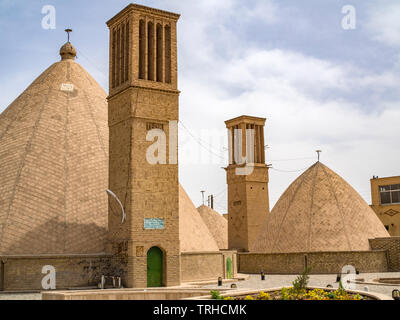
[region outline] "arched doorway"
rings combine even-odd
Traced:
[[[230,257],[228,257],[226,261],[227,277],[228,279],[232,279],[233,275],[232,274],[232,261]]]
[[[147,255],[147,287],[161,287],[163,284],[163,254],[162,250],[158,247],[153,247],[148,250]]]

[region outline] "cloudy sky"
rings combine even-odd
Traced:
[[[400,89],[400,1],[338,0],[246,0],[185,0],[143,0],[138,3],[182,14],[178,27],[180,110],[180,180],[197,206],[201,203],[200,189],[216,195],[216,208],[223,213],[226,209],[226,178],[225,173],[227,140],[223,121],[244,114],[267,117],[265,134],[267,163],[272,165],[270,172],[271,207],[292,181],[316,160],[315,150],[322,149],[322,161],[346,180],[369,202],[370,198],[369,180],[373,175],[384,176],[400,175]],[[69,26],[74,30],[71,40],[78,50],[78,62],[86,68],[108,92],[108,32],[105,22],[126,6],[131,1],[0,0],[0,85],[0,112],[6,108],[32,81],[51,64],[59,59],[58,50],[66,40],[64,29]],[[41,12],[45,5],[52,5],[56,10],[56,29],[43,29],[42,20],[45,15]],[[343,20],[348,12],[341,12],[345,5],[352,5],[355,10],[355,29],[343,28]]]

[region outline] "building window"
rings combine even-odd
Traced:
[[[129,23],[127,22],[121,24],[113,30],[112,36],[111,71],[111,87],[115,88],[124,83],[129,79]]]
[[[121,53],[120,49],[121,47],[120,30],[118,27],[116,35],[117,39],[116,51],[116,86],[119,86],[120,84],[120,65]]]
[[[157,24],[156,32],[156,36],[157,42],[156,40],[157,50],[156,60],[157,62],[157,81],[162,83],[163,79],[163,44],[162,39],[163,41],[163,35],[162,33],[163,29],[161,25],[162,24]]]
[[[169,25],[165,26],[165,36],[164,34],[165,40],[165,82],[167,83],[171,83],[171,36],[171,29]]]
[[[126,23],[126,24],[125,45],[125,51],[126,49],[125,56],[125,81],[128,81],[129,79],[129,41],[130,41],[129,37],[130,33],[129,22]]]
[[[121,46],[120,65],[120,69],[119,71],[121,75],[120,78],[121,85],[122,84],[125,82],[125,71],[124,73],[125,67],[125,26],[126,25],[122,24],[121,29]]]
[[[112,76],[112,88],[115,88],[116,84],[116,67],[115,69],[116,63],[116,44],[117,34],[115,30],[113,32],[112,50],[112,72],[111,70]]]
[[[381,204],[400,204],[400,184],[395,185],[380,186],[379,188],[380,194]]]
[[[139,79],[145,79],[145,72],[146,72],[145,68],[146,54],[146,37],[145,22],[144,20],[140,20],[139,25]]]
[[[154,80],[154,25],[152,22],[148,22],[148,80]]]

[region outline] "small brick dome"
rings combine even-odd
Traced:
[[[69,59],[75,59],[76,55],[76,50],[74,46],[69,42],[67,42],[61,47],[60,51],[60,55],[62,60]]]
[[[210,231],[218,245],[219,249],[228,249],[228,221],[224,217],[214,210],[207,206],[203,205],[197,208],[204,222]]]

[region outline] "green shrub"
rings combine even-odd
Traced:
[[[299,295],[305,292],[306,288],[308,284],[309,278],[309,274],[311,270],[311,268],[305,268],[304,270],[292,283],[295,294]]]
[[[220,292],[216,290],[211,290],[213,291],[210,291],[211,296],[213,300],[223,300],[223,297],[221,297]]]

